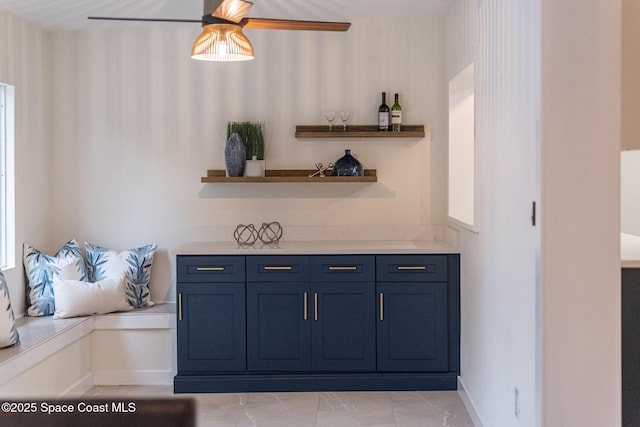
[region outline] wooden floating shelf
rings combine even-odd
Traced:
[[[342,125],[334,125],[332,131],[329,131],[328,125],[318,126],[304,126],[296,126],[295,138],[300,138],[424,138],[426,134],[424,125],[403,125],[401,132],[382,132],[378,131],[377,125],[348,125],[345,132]]]
[[[207,176],[201,178],[201,183],[302,183],[346,183],[344,182],[359,183],[366,182],[368,183],[377,182],[377,175],[375,169],[364,169],[364,176],[334,176],[328,175],[324,177],[315,176],[311,177],[308,176],[316,172],[316,170],[265,170],[265,177],[226,177],[226,170],[208,170]]]

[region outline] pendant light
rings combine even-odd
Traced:
[[[244,34],[240,25],[215,23],[217,24],[213,24],[205,25],[201,34],[194,43],[192,50],[192,59],[210,61],[241,61],[254,59],[254,53],[253,48],[249,40]]]

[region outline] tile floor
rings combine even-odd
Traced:
[[[310,426],[327,427],[473,427],[473,424],[457,391],[438,391],[434,392],[333,392],[213,394],[175,395],[181,397],[192,397],[196,400],[198,427],[306,427]],[[84,396],[97,398],[102,397],[159,397],[172,395],[172,386],[96,386],[89,390]]]

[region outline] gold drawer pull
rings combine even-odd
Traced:
[[[225,269],[225,267],[198,267],[197,266],[196,271],[224,271]]]
[[[397,269],[398,270],[400,271],[405,270],[425,270],[428,268],[425,266],[398,266]]]
[[[353,271],[357,270],[357,267],[355,266],[330,266],[328,269],[331,271]]]
[[[304,320],[307,320],[308,318],[308,296],[307,292],[304,292],[303,299],[303,304]]]
[[[380,306],[380,321],[384,321],[384,294],[382,293],[379,294]]]
[[[182,305],[182,293],[178,293],[178,312],[179,320],[181,321],[183,320]]]
[[[317,321],[318,319],[318,293],[314,293],[314,320]]]
[[[291,266],[266,266],[265,265],[264,270],[273,271],[288,271],[293,270],[293,267]]]

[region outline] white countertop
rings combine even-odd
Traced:
[[[419,240],[410,241],[378,240],[318,240],[316,241],[282,241],[277,244],[268,245],[260,243],[249,246],[241,246],[234,242],[226,241],[192,242],[173,249],[173,253],[177,255],[266,255],[270,254],[289,255],[356,254],[442,254],[459,253],[458,249],[450,243],[445,241]]]
[[[621,263],[623,268],[640,268],[640,236],[625,233],[621,233]]]
[[[258,255],[275,254],[286,255],[359,254],[430,254],[459,253],[459,249],[448,241],[422,240],[310,240],[308,241],[282,241],[276,245],[267,245],[259,242],[250,246],[240,246],[236,242],[226,241],[203,241],[191,242],[176,248],[172,251],[176,255]],[[621,265],[625,268],[640,268],[640,237],[625,233],[621,233]]]

